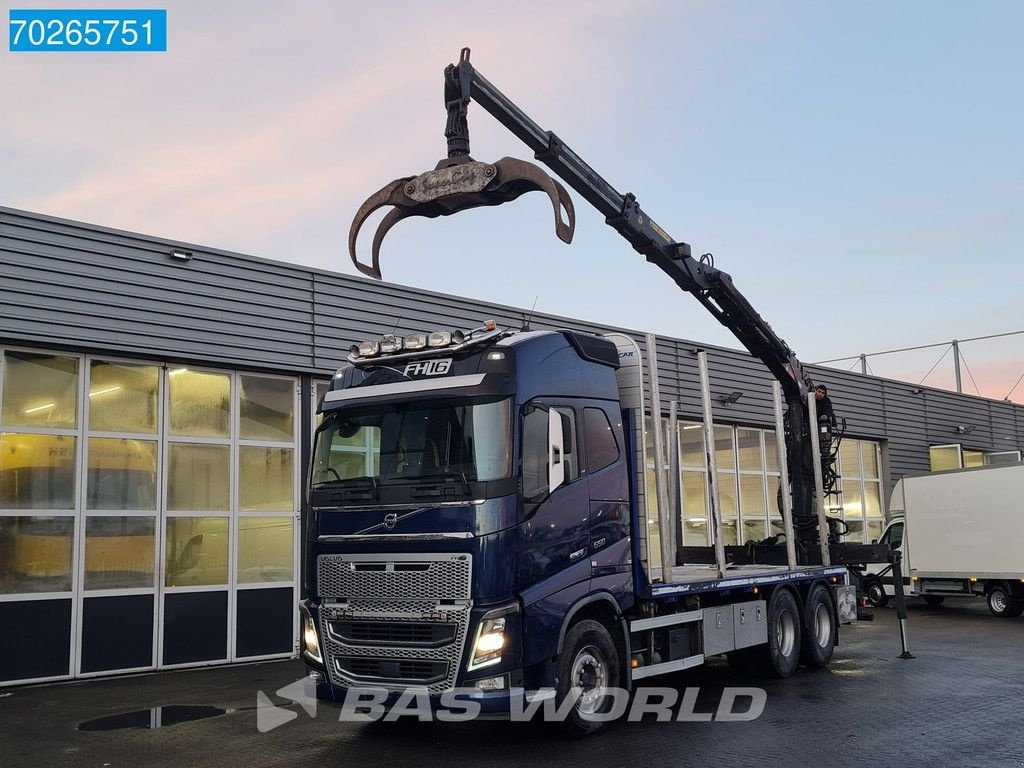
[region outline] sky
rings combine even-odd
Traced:
[[[442,71],[468,45],[475,68],[547,130],[552,130],[621,193],[633,192],[648,215],[696,254],[708,252],[804,363],[1024,330],[1024,45],[1024,3],[738,1],[720,0],[564,0],[560,2],[268,2],[260,0],[103,1],[2,2],[5,25],[10,8],[167,8],[168,51],[151,53],[0,53],[0,205],[355,275],[346,250],[349,223],[362,201],[389,181],[429,170],[445,155]],[[734,348],[741,345],[696,302],[629,246],[577,195],[576,237],[570,247],[556,239],[547,197],[531,193],[508,205],[440,219],[400,221],[384,241],[380,260],[387,281]],[[1024,334],[962,344],[964,392],[1003,399],[1024,372]],[[874,374],[951,389],[954,377],[948,346],[867,359]],[[473,158],[531,157],[526,147],[475,104],[469,114]],[[360,241],[360,258],[367,259],[374,218]],[[1010,398],[1024,403],[1024,382]],[[859,360],[832,364],[859,370]]]

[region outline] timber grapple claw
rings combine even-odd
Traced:
[[[565,243],[571,243],[575,225],[575,213],[572,201],[564,187],[535,164],[507,157],[492,163],[479,162],[464,156],[442,160],[434,170],[415,176],[396,179],[371,196],[360,206],[351,224],[348,241],[350,255],[356,268],[365,275],[381,280],[379,252],[382,239],[399,220],[414,216],[435,218],[482,206],[494,206],[509,202],[530,191],[542,191],[548,195],[554,210],[556,235]],[[370,265],[359,262],[356,252],[356,242],[363,223],[375,211],[386,206],[393,206],[379,224],[372,243],[372,261]]]

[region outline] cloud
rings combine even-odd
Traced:
[[[249,50],[234,62],[210,38],[230,28],[231,12],[214,19],[184,5],[170,14],[180,24],[167,59],[147,59],[140,68],[123,66],[124,58],[68,69],[66,60],[34,72],[21,68],[22,83],[3,87],[14,103],[35,87],[50,97],[39,111],[22,111],[9,120],[0,141],[28,152],[75,157],[69,177],[27,197],[12,192],[16,179],[6,179],[5,204],[120,228],[234,248],[244,245],[259,250],[261,243],[332,211],[352,211],[365,197],[393,177],[426,171],[444,152],[441,70],[465,40],[481,40],[479,59],[487,61],[488,77],[551,114],[568,91],[606,110],[600,94],[602,68],[615,67],[614,59],[602,62],[596,73],[579,66],[556,66],[553,62],[592,61],[596,26],[604,36],[619,22],[641,23],[643,7],[604,2],[569,9],[535,3],[524,4],[532,12],[503,13],[468,5],[439,13],[428,8],[385,5],[382,16],[343,13],[331,4],[305,6],[299,19],[307,38],[300,49]],[[260,22],[252,18],[233,33],[270,46],[269,38],[254,38],[279,25],[281,35],[292,35],[295,21],[276,6],[258,5]],[[473,118],[474,144],[482,147],[502,129],[484,122],[476,111]],[[240,89],[252,100],[219,108],[216,95],[237,103]]]

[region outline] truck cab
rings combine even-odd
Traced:
[[[372,687],[400,691],[416,685],[438,695],[456,688],[475,690],[501,710],[509,689],[554,686],[558,645],[571,616],[583,609],[618,622],[632,604],[629,470],[616,378],[618,351],[606,338],[569,331],[513,332],[497,330],[492,323],[466,334],[444,331],[364,343],[335,375],[321,405],[310,470],[304,570],[304,659],[317,683],[319,698],[340,701],[348,688]]]

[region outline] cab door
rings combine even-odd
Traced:
[[[535,399],[522,408],[521,451],[524,549],[520,554],[521,585],[530,586],[555,577],[559,589],[590,579],[590,503],[586,479],[581,470],[576,409],[564,402]]]

